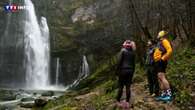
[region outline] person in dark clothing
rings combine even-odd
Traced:
[[[149,40],[147,44],[148,50],[147,48],[145,63],[147,75],[149,89],[150,95],[151,95],[155,96],[154,95],[158,96],[159,92],[159,85],[158,81],[157,72],[155,71],[153,58],[154,48],[155,48],[154,41]]]
[[[135,68],[135,52],[134,54],[135,47],[135,43],[133,41],[127,40],[126,40],[123,45],[123,47],[120,52],[118,62],[118,68],[117,66],[118,74],[118,80],[119,88],[117,98],[117,100],[119,103],[123,92],[124,85],[126,88],[126,102],[129,102],[131,95],[130,87],[131,85],[134,72]]]

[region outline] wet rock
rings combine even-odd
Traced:
[[[20,105],[20,107],[26,108],[30,108],[34,107],[34,101],[29,101],[27,102],[22,102],[18,105]]]
[[[19,103],[20,107],[26,108],[30,108],[34,107],[34,102],[35,98],[31,97],[26,97],[21,99],[21,103],[20,104]]]
[[[10,110],[10,108],[6,106],[0,106],[0,110]]]
[[[20,105],[19,103],[20,107],[28,108],[32,108],[34,105],[34,98],[30,97],[26,97],[28,98],[23,98],[22,97],[21,102]]]
[[[15,100],[16,98],[16,94],[13,93],[9,91],[3,90],[4,91],[0,91],[0,100],[2,101],[6,101]]]
[[[34,101],[36,99],[32,97],[25,97],[27,98],[23,98],[22,97],[21,102],[27,102]]]
[[[48,101],[48,99],[44,97],[40,97],[36,99],[35,100],[35,106],[40,107],[42,107],[46,105]]]
[[[15,100],[16,99],[16,95],[6,95],[2,97],[1,96],[1,100],[6,101]]]
[[[54,94],[54,92],[52,91],[48,91],[41,94],[43,96],[53,96]]]
[[[26,97],[28,98],[32,97],[32,95],[25,93],[20,93],[16,95],[16,99],[21,99],[25,100],[26,99],[22,99]]]

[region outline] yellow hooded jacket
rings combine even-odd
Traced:
[[[167,39],[162,39],[161,42],[160,46],[161,44],[163,49],[164,48],[165,49],[164,53],[162,49],[159,48],[161,47],[158,47],[155,49],[153,57],[155,62],[160,61],[160,60],[167,61],[170,57],[173,51],[170,43]]]

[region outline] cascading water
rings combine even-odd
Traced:
[[[84,54],[83,59],[82,66],[80,71],[79,78],[86,78],[89,74],[89,67],[86,56]]]
[[[59,81],[59,74],[60,70],[59,72],[60,68],[60,60],[61,59],[57,58],[56,63],[56,75],[55,84],[58,85]]]
[[[50,54],[49,49],[49,27],[48,29],[46,18],[43,17],[42,16],[40,25],[39,25],[35,12],[34,6],[31,0],[25,0],[25,6],[28,6],[28,9],[26,11],[26,17],[24,29],[25,39],[24,38],[25,44],[25,52],[26,60],[25,58],[26,74],[26,84],[27,88],[39,89],[43,89],[47,87],[49,84],[49,59]]]
[[[79,74],[77,78],[71,86],[75,86],[79,84],[79,82],[88,76],[90,72],[89,71],[89,67],[86,56],[84,54],[82,61],[82,63]]]
[[[8,13],[7,16],[5,30],[3,36],[0,36],[0,60],[1,58],[0,65],[0,72],[1,72],[0,76],[1,78],[0,83],[0,87],[8,87],[30,89],[37,90],[41,89],[48,90],[65,90],[72,86],[78,85],[79,82],[88,76],[89,72],[89,67],[86,56],[82,56],[82,65],[80,66],[80,70],[76,78],[75,77],[76,73],[71,76],[71,73],[61,74],[63,71],[59,69],[64,67],[64,65],[61,67],[60,62],[64,64],[62,59],[57,58],[57,62],[56,65],[57,69],[53,71],[54,73],[50,75],[55,77],[50,78],[49,73],[50,73],[49,69],[50,61],[50,57],[49,30],[46,18],[41,17],[40,22],[35,13],[35,9],[31,0],[24,0],[24,5],[27,6],[27,9],[17,13],[17,14]],[[64,84],[59,85],[59,79],[65,82],[66,78],[74,78],[75,80],[73,83],[65,87],[63,86]],[[53,81],[55,85],[51,85],[49,79]],[[68,69],[72,67],[70,63],[70,65],[66,67]],[[66,82],[72,81],[72,79]],[[56,77],[55,75],[56,72]]]

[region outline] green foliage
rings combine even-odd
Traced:
[[[140,67],[142,66],[138,64],[137,63],[136,68],[133,78],[133,83],[137,83],[145,81],[146,77],[145,78],[146,75],[143,67]]]
[[[72,0],[72,2],[71,7],[75,9],[81,6],[86,6],[95,2],[95,0]]]
[[[110,96],[111,94],[107,95],[104,95],[96,97],[95,96],[92,100],[92,104],[97,110],[101,110],[105,109],[106,105],[107,107],[109,103],[108,102],[112,101],[113,97]]]
[[[97,88],[98,90],[103,89],[102,93],[98,96],[94,97],[93,97],[92,101],[92,105],[98,110],[102,110],[107,108],[105,107],[109,107],[107,106],[110,105],[111,102],[112,104],[116,96],[117,86],[117,81],[115,80],[108,80],[107,82],[103,83],[95,89],[95,92]]]
[[[189,95],[190,91],[186,90],[181,90],[177,92],[176,95],[175,100],[178,106],[182,106],[186,107],[186,106],[190,105],[190,104],[192,100],[191,96]]]
[[[115,80],[111,80],[106,83],[104,88],[105,88],[106,93],[110,93],[116,89],[117,87],[117,81]]]
[[[180,106],[188,106],[191,102],[191,95],[190,97],[191,89],[190,90],[192,83],[195,79],[195,73],[194,75],[195,70],[194,66],[195,56],[192,55],[192,50],[191,48],[187,48],[183,49],[182,47],[182,50],[177,50],[177,51],[174,55],[174,59],[170,62],[168,74],[168,78],[170,82],[176,90],[174,92],[175,98],[175,102]]]

